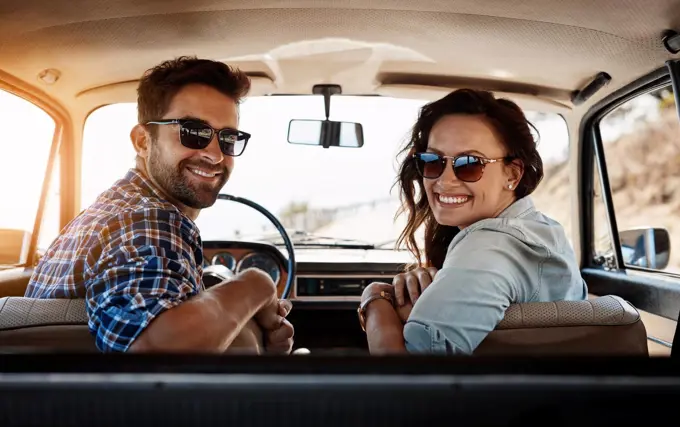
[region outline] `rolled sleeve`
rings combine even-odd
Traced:
[[[175,230],[172,222],[166,222],[160,227],[156,226],[158,218],[148,222],[148,213],[144,213],[145,221],[124,221],[125,226],[118,231],[100,260],[97,269],[98,274],[89,281],[86,292],[90,332],[95,336],[96,346],[102,352],[126,352],[134,341],[156,317],[186,300],[198,292],[200,275],[192,258],[185,253],[190,250],[190,242],[182,240],[180,229]]]
[[[444,334],[438,329],[417,321],[410,321],[405,324],[403,333],[405,342],[405,347],[409,353],[447,354],[455,354],[457,346],[452,342],[446,338]]]

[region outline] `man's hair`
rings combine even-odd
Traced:
[[[246,74],[238,69],[220,62],[193,57],[183,56],[162,63],[157,66],[146,71],[141,80],[138,87],[138,123],[144,124],[150,121],[161,119],[168,109],[175,95],[185,86],[191,84],[201,84],[211,87],[233,99],[238,104],[247,95],[250,89],[250,80]]]

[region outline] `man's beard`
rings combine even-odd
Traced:
[[[198,209],[206,208],[212,206],[215,202],[220,191],[228,179],[229,175],[229,170],[225,167],[221,167],[218,184],[199,183],[192,183],[187,176],[187,167],[191,166],[208,171],[218,172],[217,168],[209,163],[186,159],[180,162],[177,167],[164,163],[157,142],[152,143],[149,161],[149,173],[168,195],[183,204],[191,208]]]

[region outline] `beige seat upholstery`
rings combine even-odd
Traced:
[[[586,301],[570,301],[516,304],[509,307],[503,320],[478,348],[475,355],[648,355],[646,331],[637,310],[625,300],[615,296],[605,296]],[[0,298],[0,352],[20,351],[24,352],[47,351],[96,351],[93,337],[88,333],[85,300],[66,299],[56,300],[43,300],[18,297]]]
[[[489,334],[476,350],[474,355],[611,355],[648,356],[648,348],[646,330],[638,312],[631,304],[619,297],[610,295],[583,301],[565,301],[542,303],[527,303],[511,305],[506,312],[504,318],[493,332]]]

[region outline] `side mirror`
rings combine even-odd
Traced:
[[[619,236],[623,257],[624,264],[628,265],[660,270],[665,269],[668,265],[670,257],[670,236],[667,230],[662,228],[640,228],[620,231]]]
[[[364,143],[363,132],[363,128],[361,124],[352,122],[339,122],[327,120],[301,120],[295,119],[290,121],[288,132],[288,142],[292,144],[307,145],[319,145],[328,148],[332,146],[358,148],[362,147]]]

